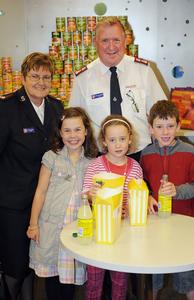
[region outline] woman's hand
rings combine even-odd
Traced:
[[[37,245],[39,242],[39,229],[38,225],[29,225],[27,232],[28,239],[29,238],[33,240],[36,241]]]
[[[148,201],[148,210],[149,214],[156,214],[157,212],[154,207],[158,207],[158,203],[155,198],[154,198],[150,195],[149,194]]]

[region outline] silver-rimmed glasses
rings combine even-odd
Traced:
[[[37,74],[30,74],[26,76],[29,77],[31,81],[36,83],[40,81],[41,79],[45,82],[47,83],[51,82],[51,75],[47,75],[41,76]]]

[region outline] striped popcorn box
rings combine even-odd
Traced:
[[[115,188],[103,188],[98,191],[95,200],[95,212],[96,234],[96,243],[111,244],[115,241],[118,236],[120,232],[121,220],[121,214],[122,196],[122,192],[123,188],[121,187]]]
[[[148,198],[148,189],[146,183],[142,180],[144,179],[137,179],[133,178],[129,183],[128,187],[129,189],[129,196],[128,201],[129,201],[128,205],[129,209],[129,217],[130,225],[135,226],[142,226],[146,224],[147,220],[147,216]]]

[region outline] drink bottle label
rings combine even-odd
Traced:
[[[171,212],[172,208],[172,198],[169,196],[163,195],[159,195],[158,202],[158,211],[161,212]]]
[[[79,219],[78,217],[78,237],[89,238],[93,236],[93,219]]]

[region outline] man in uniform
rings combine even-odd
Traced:
[[[79,106],[83,108],[87,111],[93,122],[97,137],[99,131],[100,125],[103,119],[112,113],[112,103],[115,104],[119,102],[120,110],[117,112],[128,119],[132,124],[134,129],[136,145],[135,149],[130,149],[134,154],[134,158],[138,160],[141,150],[151,142],[150,136],[148,128],[147,115],[151,106],[157,101],[163,99],[167,98],[160,86],[153,71],[145,60],[128,56],[125,53],[125,29],[117,17],[108,17],[97,23],[96,34],[96,38],[95,42],[99,58],[98,58],[86,67],[81,69],[76,75],[70,101],[70,106]],[[111,79],[112,67],[116,67],[117,77],[117,83],[114,79],[113,87],[111,87]],[[120,85],[119,96],[111,96],[113,89],[119,90]]]

